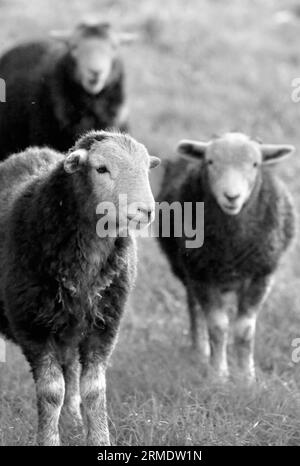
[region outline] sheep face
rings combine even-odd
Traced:
[[[83,137],[79,145],[80,147],[69,154],[64,162],[65,170],[69,173],[82,172],[85,176],[86,183],[91,187],[97,211],[100,214],[99,206],[103,205],[107,212],[115,216],[116,225],[123,228],[148,225],[154,218],[155,204],[149,181],[149,169],[158,165],[160,161],[157,157],[151,157],[144,146],[129,136],[118,133],[99,132],[101,140],[97,140],[97,136],[88,142],[88,147],[82,148],[85,144],[85,137]],[[110,210],[110,205],[115,208]]]
[[[207,180],[211,192],[222,211],[228,215],[235,215],[239,214],[249,199],[256,185],[260,179],[260,173],[262,164],[273,163],[280,160],[294,150],[293,146],[285,145],[260,144],[241,133],[228,133],[223,136],[206,143],[185,140],[180,142],[178,148],[179,153],[192,158],[199,158],[203,166],[203,173]]]
[[[101,92],[108,83],[111,77],[113,64],[118,51],[118,46],[122,43],[131,43],[135,38],[135,34],[124,33],[113,31],[109,23],[102,23],[86,22],[78,25],[75,30],[70,32],[66,31],[52,31],[51,35],[56,38],[64,40],[69,48],[70,52],[75,64],[75,78],[86,91],[91,95],[95,95]]]
[[[116,53],[112,45],[106,40],[98,38],[81,38],[73,49],[72,54],[76,64],[76,79],[88,93],[95,95],[101,92],[106,85],[110,76],[113,62]]]

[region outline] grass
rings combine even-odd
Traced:
[[[172,156],[177,141],[183,137],[207,138],[213,133],[236,129],[259,136],[270,142],[288,142],[300,147],[300,105],[291,101],[291,81],[300,75],[300,59],[299,44],[300,21],[280,25],[275,22],[274,13],[296,3],[290,2],[249,0],[224,2],[220,0],[142,0],[116,0],[56,1],[56,9],[51,1],[1,0],[0,15],[6,18],[0,32],[1,49],[33,35],[39,36],[53,28],[70,27],[82,17],[96,14],[101,18],[108,18],[128,29],[138,31],[141,39],[123,52],[127,70],[133,134],[150,148],[151,152],[162,157]],[[140,244],[138,281],[122,324],[119,341],[108,371],[108,405],[113,443],[120,445],[295,445],[300,443],[300,365],[291,365],[292,340],[300,335],[300,260],[300,241],[296,243],[295,250],[286,257],[278,274],[277,283],[259,318],[256,346],[256,360],[259,371],[259,384],[250,390],[231,382],[223,386],[203,376],[200,365],[185,352],[188,342],[188,323],[184,290],[172,275],[154,240],[144,239]],[[36,417],[34,388],[28,365],[17,347],[7,345],[7,364],[0,364],[0,445],[29,445],[35,442]],[[300,161],[298,152],[295,157],[277,169],[290,188],[300,211]],[[81,443],[81,439],[72,437],[71,444]]]

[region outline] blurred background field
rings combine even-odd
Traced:
[[[147,145],[153,154],[163,158],[172,156],[177,142],[181,137],[209,138],[211,134],[236,129],[261,137],[264,141],[294,143],[298,148],[296,155],[277,169],[290,188],[300,212],[300,103],[294,103],[291,98],[293,78],[300,77],[300,11],[295,1],[263,0],[229,0],[139,0],[0,0],[0,51],[19,41],[34,37],[47,37],[51,29],[69,28],[83,18],[94,17],[111,21],[124,29],[138,32],[140,40],[123,51],[128,76],[127,83],[131,112],[132,135]],[[300,335],[300,240],[286,258],[278,274],[276,285],[260,316],[256,342],[256,359],[259,370],[259,384],[249,390],[230,382],[224,386],[204,377],[198,362],[188,354],[188,323],[184,290],[172,275],[154,239],[143,239],[139,245],[139,274],[135,290],[131,297],[108,373],[108,406],[113,444],[122,445],[295,445],[300,443],[300,363],[292,365],[292,340]],[[0,445],[29,445],[35,442],[36,417],[34,387],[27,363],[18,348],[7,344],[7,364],[0,363]],[[74,435],[66,441],[72,444],[81,444],[82,439]],[[292,12],[284,15],[281,10]]]

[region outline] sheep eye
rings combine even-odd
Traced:
[[[101,174],[109,173],[109,171],[106,166],[101,166],[97,168],[97,172],[100,174]]]
[[[254,166],[256,168],[258,165],[257,161],[256,163],[255,161],[253,164],[253,168]]]
[[[208,160],[207,163],[209,165],[213,165],[213,160]]]

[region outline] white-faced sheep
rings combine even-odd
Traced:
[[[67,151],[83,133],[89,130],[102,130],[113,127],[124,131],[128,129],[125,97],[123,65],[118,53],[119,44],[130,41],[135,36],[128,34],[115,32],[107,23],[94,24],[84,23],[76,27],[73,33],[56,34],[58,40],[38,41],[17,46],[4,54],[0,60],[0,76],[6,82],[6,103],[0,106],[0,131],[1,137],[0,160],[10,154],[23,150],[31,145],[46,145],[60,151]]]
[[[228,377],[227,352],[230,309],[235,309],[234,326],[235,343],[240,371],[246,379],[253,380],[255,373],[253,354],[256,320],[258,311],[270,288],[271,281],[280,259],[294,237],[295,223],[293,204],[285,187],[270,170],[270,164],[278,162],[293,151],[293,146],[261,144],[240,133],[229,133],[206,142],[185,140],[179,143],[178,152],[194,162],[188,165],[183,159],[168,163],[158,201],[179,202],[184,207],[184,202],[204,202],[204,245],[199,248],[186,248],[185,237],[175,237],[173,230],[170,238],[160,236],[159,241],[175,273],[186,286],[190,319],[192,343],[207,363],[211,357],[211,363],[221,377]]]
[[[30,148],[26,151],[12,156],[0,164],[0,314],[1,332],[20,346],[30,364],[36,384],[38,411],[38,442],[42,445],[59,445],[58,421],[63,404],[80,422],[80,394],[87,424],[87,440],[90,445],[108,445],[109,441],[106,413],[105,388],[105,368],[116,338],[126,299],[135,275],[135,245],[131,234],[116,234],[135,216],[139,224],[149,224],[154,210],[154,202],[148,178],[148,169],[158,165],[159,159],[150,156],[144,146],[125,134],[100,131],[89,133],[81,138],[67,156],[48,149]],[[100,219],[95,210],[101,202],[110,203],[117,207],[116,230],[112,229],[112,234],[96,234],[96,226]],[[119,206],[119,194],[127,195],[127,205]]]

